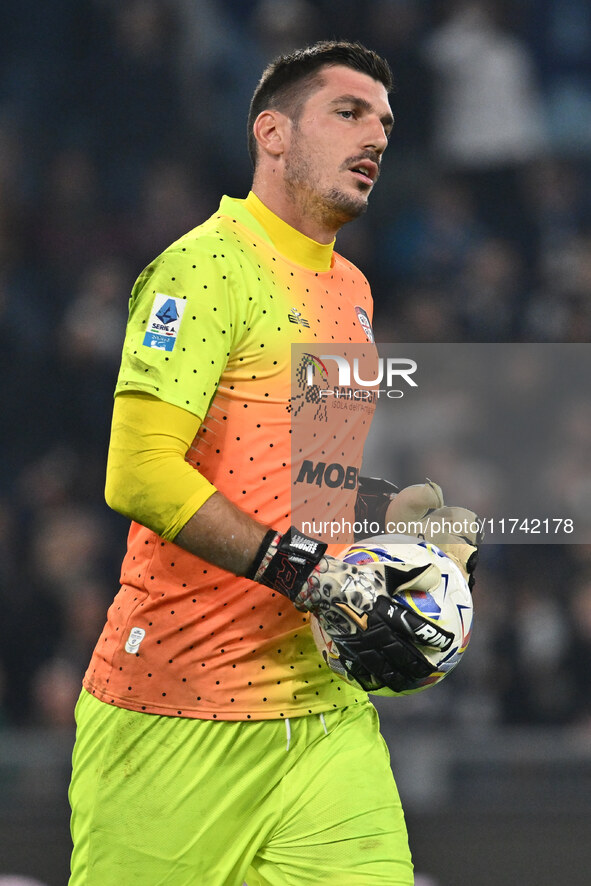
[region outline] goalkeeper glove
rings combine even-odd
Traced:
[[[311,612],[318,618],[323,628],[343,650],[351,675],[365,688],[375,688],[375,677],[380,684],[399,692],[433,672],[434,667],[417,647],[417,643],[441,649],[442,637],[434,637],[432,624],[394,601],[393,596],[397,591],[414,588],[427,591],[437,586],[440,580],[440,573],[434,564],[416,567],[404,564],[391,565],[379,562],[361,566],[346,563],[325,554],[327,545],[304,535],[293,527],[282,536],[273,530],[268,532],[246,577],[272,588],[288,597],[299,610]]]
[[[436,545],[459,566],[472,591],[475,583],[474,573],[478,558],[478,547],[482,540],[482,528],[477,516],[473,511],[460,507],[447,507],[443,505],[443,497],[440,487],[430,480],[426,484],[407,487],[391,500],[386,513],[386,529],[388,533],[399,533],[411,535]],[[432,492],[430,500],[429,488]]]
[[[378,478],[360,476],[355,507],[355,520],[371,529],[363,533],[356,533],[355,540],[380,533],[409,535],[434,543],[460,567],[472,591],[475,583],[474,571],[478,561],[478,547],[482,539],[482,531],[479,527],[477,515],[468,509],[457,507],[445,507],[441,487],[432,481],[409,486],[401,490],[388,481]],[[377,533],[373,524],[378,524]]]
[[[359,476],[355,509],[355,521],[367,527],[365,533],[356,533],[355,541],[370,534],[375,535],[386,533],[393,534],[393,530],[386,529],[389,521],[390,507],[394,501],[398,502],[397,509],[404,505],[404,512],[407,519],[422,519],[429,511],[443,506],[443,497],[440,487],[431,481],[407,487],[401,490],[394,484],[389,481],[373,477]]]

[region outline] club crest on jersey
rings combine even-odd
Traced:
[[[355,309],[359,323],[364,331],[369,342],[374,343],[375,340],[371,324],[368,316],[365,310],[356,304]]]
[[[186,304],[186,300],[160,293],[156,293],[143,342],[145,346],[167,351],[173,350]]]
[[[288,317],[289,322],[298,325],[308,328],[310,325],[308,320],[303,317],[300,311],[295,308],[291,308]]]

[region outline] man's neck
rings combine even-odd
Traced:
[[[319,218],[313,206],[305,206],[305,200],[294,201],[286,191],[278,191],[274,181],[270,188],[265,181],[255,176],[251,190],[272,212],[289,225],[309,238],[321,244],[329,244],[333,242],[341,225]]]
[[[327,244],[320,243],[308,237],[300,231],[290,225],[269,209],[262,201],[251,191],[244,201],[239,201],[250,214],[263,228],[277,250],[289,260],[305,268],[319,272],[328,271],[332,265],[334,241]]]

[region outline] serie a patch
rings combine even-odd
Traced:
[[[143,342],[145,346],[167,351],[173,350],[180,327],[183,314],[186,304],[186,300],[160,293],[156,293]]]

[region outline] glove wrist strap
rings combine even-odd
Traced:
[[[281,593],[293,601],[298,595],[306,581],[325,553],[327,545],[300,532],[293,526],[281,537],[274,530],[270,530],[266,535],[253,563],[246,576]]]
[[[399,492],[399,488],[389,481],[378,478],[359,476],[357,494],[355,505],[355,522],[362,525],[362,530],[355,535],[356,540],[385,532],[387,510],[395,494]]]
[[[266,533],[252,562],[248,570],[245,574],[247,579],[258,581],[257,574],[264,565],[265,558],[274,543],[277,546],[282,536],[275,529],[269,529]]]

